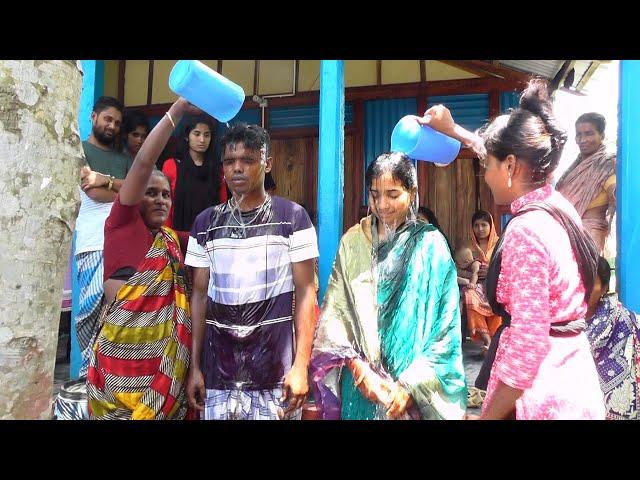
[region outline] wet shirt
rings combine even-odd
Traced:
[[[207,209],[197,216],[190,235],[185,264],[210,270],[205,336],[202,362],[206,388],[224,390],[240,386],[245,389],[254,390],[275,388],[292,366],[294,352],[292,306],[294,288],[291,264],[318,257],[317,239],[315,230],[306,211],[296,203],[279,197],[270,197],[262,207],[241,213],[227,202]]]

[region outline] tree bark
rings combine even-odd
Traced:
[[[0,419],[51,419],[51,401],[63,283],[69,257],[71,238],[79,206],[79,170],[83,157],[77,122],[82,81],[80,63],[76,61],[0,61],[0,231],[3,237],[0,249]]]

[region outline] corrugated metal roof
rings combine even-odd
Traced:
[[[500,60],[501,64],[508,67],[525,72],[536,74],[548,79],[552,79],[561,68],[565,60]]]
[[[601,89],[603,84],[610,85],[613,83],[617,86],[617,82],[619,66],[619,60],[614,60],[609,62],[601,63],[591,78],[583,89],[587,93],[593,89]],[[617,97],[612,93],[612,98],[614,99]],[[576,80],[577,83],[580,80]]]
[[[500,64],[510,68],[532,74],[541,76],[549,80],[554,78],[559,71],[566,60],[501,60]],[[571,86],[576,88],[579,83],[591,65],[594,60],[576,60],[572,68],[574,69],[574,78]],[[605,67],[608,63],[603,63],[598,66],[597,71]],[[583,85],[581,89],[585,89],[586,85]]]
[[[575,87],[580,81],[593,61],[590,60],[577,60],[573,68],[574,68],[575,72],[574,80],[572,86]]]

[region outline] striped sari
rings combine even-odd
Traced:
[[[104,295],[103,280],[104,267],[103,250],[78,253],[76,257],[77,269],[76,281],[79,289],[79,303],[75,321],[78,342],[81,353],[81,363],[79,376],[86,376],[92,346],[95,340],[98,329],[100,314]]]
[[[99,333],[93,347],[88,371],[87,384],[90,418],[95,419],[184,419],[187,413],[186,380],[190,356],[191,338],[191,322],[184,271],[181,265],[182,256],[178,239],[173,230],[163,227],[156,236],[150,249],[132,277],[120,288],[113,303],[104,309]]]

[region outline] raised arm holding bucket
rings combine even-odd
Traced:
[[[440,166],[444,166],[452,162],[457,157],[461,145],[459,141],[435,130],[428,126],[420,123],[421,118],[414,115],[407,115],[400,120],[396,125],[392,133],[391,142],[391,150],[401,152],[413,159],[432,162]]]
[[[471,148],[478,156],[483,157],[487,154],[482,139],[477,135],[468,131],[455,123],[449,110],[442,105],[436,105],[426,110],[424,117],[415,117],[418,123],[458,141],[467,148]]]

